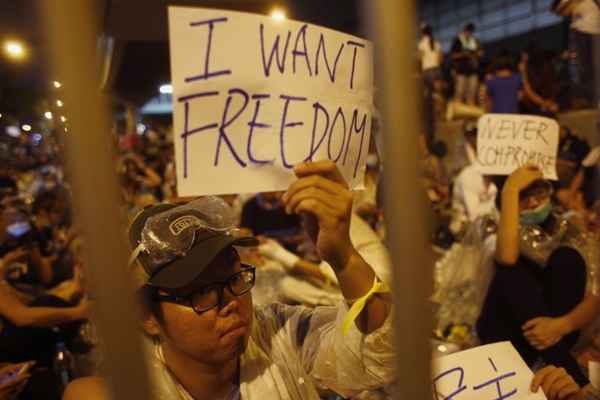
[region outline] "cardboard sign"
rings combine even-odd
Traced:
[[[600,362],[594,361],[589,361],[588,365],[588,369],[589,377],[590,382],[595,389],[600,389]]]
[[[477,149],[477,157],[481,172],[486,175],[508,175],[521,166],[528,163],[532,163],[538,166],[546,179],[557,180],[556,166],[559,138],[559,125],[555,120],[539,116],[504,114],[486,114],[479,119],[478,124]]]
[[[267,16],[211,9],[176,7],[169,7],[170,52],[173,92],[173,109],[178,195],[185,196],[285,190],[294,181],[293,166],[306,161],[334,160],[351,188],[361,187],[370,137],[373,96],[372,46],[368,41],[320,27],[289,20],[277,20]]]
[[[533,379],[533,374],[509,341],[483,346],[439,358],[433,361],[433,391],[435,400],[491,400],[502,399],[523,400],[542,400],[547,399],[540,389],[537,394],[530,391],[530,386]]]

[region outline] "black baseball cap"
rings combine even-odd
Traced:
[[[194,229],[194,239],[192,247],[182,256],[177,256],[171,261],[160,264],[153,262],[147,250],[141,250],[137,257],[134,272],[136,283],[139,287],[149,285],[169,290],[182,288],[193,282],[201,273],[222,251],[231,246],[249,247],[258,245],[258,240],[253,237],[240,237],[229,231],[217,231],[201,227],[200,222],[210,220],[209,216],[199,210],[182,207],[176,209],[180,204],[163,203],[146,207],[135,216],[129,228],[129,239],[132,249],[136,249],[142,241],[142,233],[149,218],[156,216],[160,218],[159,214],[172,211],[164,217],[169,219],[165,225],[169,229],[161,230],[161,234],[174,239],[181,233],[189,229]]]

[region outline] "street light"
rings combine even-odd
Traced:
[[[65,116],[60,116],[60,118],[61,122],[65,123],[67,120]]]
[[[172,91],[173,89],[171,84],[164,84],[159,87],[159,92],[162,94],[172,94]]]
[[[63,102],[60,100],[56,100],[56,104],[58,107],[62,107],[63,106]]]
[[[275,9],[271,12],[271,16],[274,20],[279,21],[283,21],[287,19],[285,12],[281,9]]]
[[[51,120],[53,117],[52,112],[48,111],[44,113],[44,117],[49,120]]]
[[[4,43],[4,50],[8,58],[16,61],[20,61],[26,58],[26,50],[25,46],[22,42],[14,40],[9,40]]]
[[[27,124],[23,124],[25,125],[22,125],[22,129],[23,131],[28,132],[32,130],[32,129],[31,125]]]
[[[58,81],[53,81],[53,86],[57,89],[62,87],[62,84]]]

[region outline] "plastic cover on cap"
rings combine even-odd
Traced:
[[[195,243],[198,235],[205,234],[212,236],[215,232],[232,234],[236,233],[235,224],[235,218],[228,204],[219,197],[209,196],[170,209],[166,211],[152,216],[147,220],[141,233],[139,249],[145,252],[150,262],[154,265],[160,265],[168,263],[176,258],[185,256]]]

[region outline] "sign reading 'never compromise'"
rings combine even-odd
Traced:
[[[559,138],[559,126],[555,120],[543,117],[528,115],[498,114],[486,114],[479,119],[478,124],[477,147],[477,157],[480,171],[485,174],[494,175],[508,175],[521,166],[528,163],[535,164],[543,173],[545,179],[557,179],[556,166]]]
[[[306,161],[334,160],[351,188],[361,188],[364,174],[364,165],[370,139],[373,87],[372,46],[368,41],[320,27],[289,20],[276,20],[267,16],[200,8],[169,7],[170,50],[173,93],[173,109],[178,195],[183,196],[285,190],[294,179],[293,166]]]

